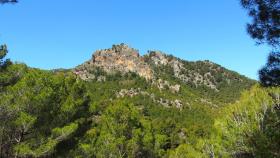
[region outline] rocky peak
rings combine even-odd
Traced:
[[[107,58],[114,57],[125,57],[129,59],[135,58],[139,58],[140,55],[139,54],[138,50],[131,48],[127,45],[122,43],[123,44],[117,45],[113,45],[112,48],[100,50],[96,51],[93,55],[93,59],[100,58],[98,57],[104,58],[109,57]]]
[[[82,65],[89,65],[87,66],[79,66],[83,68],[82,69],[80,68],[76,69],[76,74],[82,74],[82,76],[85,76],[85,74],[91,74],[89,73],[91,72],[87,71],[87,67],[97,67],[102,68],[105,72],[110,73],[118,71],[124,73],[130,72],[134,72],[138,74],[138,75],[147,79],[152,79],[153,77],[153,72],[149,65],[148,64],[144,62],[144,57],[140,56],[138,50],[131,48],[127,45],[125,44],[121,44],[119,45],[113,45],[112,48],[108,49],[99,50],[94,53],[91,60],[84,64]]]
[[[168,60],[165,54],[159,51],[149,51],[148,54],[149,58],[152,60],[155,65],[166,65],[168,64]]]

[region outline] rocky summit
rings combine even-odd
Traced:
[[[138,50],[131,48],[128,45],[122,44],[118,45],[114,45],[109,49],[99,50],[94,53],[91,60],[81,65],[75,69],[75,73],[79,75],[81,78],[86,80],[95,78],[96,77],[92,75],[90,71],[93,67],[98,67],[108,73],[113,73],[117,71],[122,73],[133,72],[146,79],[149,80],[153,78],[153,72],[152,70],[147,63],[144,62],[144,57],[140,56]]]

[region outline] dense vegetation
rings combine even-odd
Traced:
[[[182,87],[178,93],[173,93],[167,90],[161,90],[151,83],[134,73],[120,74],[122,73],[107,74],[98,68],[94,73],[106,76],[106,81],[84,81],[80,79],[69,70],[63,70],[48,71],[30,68],[23,64],[10,64],[1,67],[0,80],[1,89],[0,98],[0,157],[175,157],[230,157],[234,156],[279,157],[279,88],[262,88],[255,86],[249,91],[244,93],[239,101],[234,103],[241,93],[241,88],[249,88],[246,86],[233,88],[231,92],[223,91],[223,95],[214,96],[215,92],[203,87],[206,91],[201,93],[201,89],[190,84],[185,84],[168,74],[168,68],[160,68],[162,77],[173,83],[180,83]],[[116,97],[116,93],[123,89],[136,89],[139,88],[149,94],[154,94],[155,98],[180,99],[184,105],[182,109],[171,107],[167,108],[157,103],[148,95],[141,94],[133,96]],[[203,97],[221,106],[214,106],[198,101]],[[195,64],[195,69],[200,66]],[[255,83],[248,80],[250,84]]]
[[[9,78],[9,75],[13,76],[20,73],[17,77],[15,82],[9,82],[2,88],[0,104],[1,106],[1,145],[1,157],[26,157],[30,156],[35,157],[41,157],[45,156],[56,157],[110,157],[110,155],[114,157],[160,157],[167,154],[168,149],[175,149],[179,144],[183,142],[186,136],[179,139],[178,133],[183,133],[188,132],[193,142],[198,138],[209,137],[213,121],[210,108],[199,105],[194,105],[189,109],[178,110],[174,108],[168,109],[159,105],[154,104],[150,98],[143,96],[129,97],[120,99],[115,96],[116,91],[126,87],[136,87],[160,93],[155,87],[147,87],[145,80],[132,74],[125,76],[108,76],[106,83],[94,81],[89,84],[77,78],[70,72],[52,72],[28,68],[24,65],[15,64],[10,66],[1,74],[1,78]]]

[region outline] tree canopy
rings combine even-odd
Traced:
[[[17,3],[19,1],[17,0],[0,0],[0,4],[11,3]]]
[[[7,46],[5,45],[1,45],[0,48],[0,64],[2,64],[2,61],[5,56],[6,56],[7,52]]]
[[[275,50],[269,54],[268,61],[266,65],[259,71],[259,77],[260,81],[263,86],[279,86],[280,80],[280,22],[280,0],[241,0],[241,3],[244,8],[248,10],[249,16],[253,18],[252,22],[247,25],[247,30],[251,37],[256,40],[258,44],[266,43],[271,46]]]
[[[5,59],[6,56],[8,52],[7,47],[6,45],[1,45],[0,48],[0,70],[4,68],[12,62],[8,59]]]
[[[267,64],[259,71],[259,77],[262,85],[265,86],[280,86],[280,52],[273,52],[269,55]]]
[[[258,43],[266,43],[274,47],[279,48],[280,40],[280,0],[241,0],[241,3],[244,8],[248,10],[248,12],[249,16],[253,18],[252,22],[251,23],[247,25],[247,30],[253,39],[257,40]]]

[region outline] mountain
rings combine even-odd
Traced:
[[[199,102],[213,106],[219,106],[236,100],[240,96],[240,92],[251,87],[251,86],[257,82],[235,72],[228,70],[221,66],[207,60],[205,61],[200,61],[192,62],[183,60],[170,55],[165,54],[159,51],[149,51],[145,56],[140,56],[138,50],[131,48],[125,44],[118,45],[114,45],[109,49],[99,50],[95,52],[90,60],[75,68],[74,73],[78,75],[82,79],[87,81],[94,80],[101,81],[106,81],[106,74],[114,74],[119,73],[119,75],[124,76],[128,73],[134,73],[143,78],[152,86],[156,87],[162,91],[167,91],[179,93],[180,92],[186,91],[190,94],[191,93],[199,98]],[[184,97],[188,97],[187,93]],[[104,74],[99,72],[104,71]]]
[[[254,147],[250,144],[250,140],[257,140],[258,137],[248,137],[245,132],[260,126],[254,118],[261,118],[263,102],[270,109],[275,99],[269,95],[278,93],[278,89],[263,89],[257,86],[257,82],[212,62],[208,61],[186,61],[159,51],[150,51],[142,57],[137,50],[124,44],[114,45],[110,49],[98,50],[94,53],[91,59],[72,69],[57,69],[52,71],[31,68],[23,64],[12,64],[0,70],[0,157],[98,157],[212,157],[216,155],[220,157],[235,156],[239,154],[252,155]],[[237,138],[245,140],[240,148],[240,143],[234,144]],[[237,129],[240,122],[246,129]],[[249,102],[246,98],[253,99]],[[228,122],[234,122],[233,126]]]

